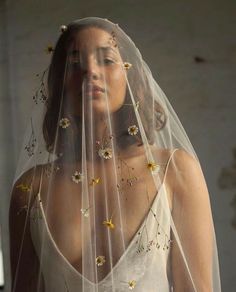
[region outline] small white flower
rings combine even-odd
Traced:
[[[82,213],[84,217],[89,217],[89,208],[85,208],[84,210],[82,207],[81,212]]]
[[[76,171],[75,172],[72,176],[72,181],[78,184],[78,183],[82,181],[82,176],[83,176],[80,172]]]
[[[138,128],[136,125],[131,125],[133,126],[129,126],[128,129],[128,133],[131,135],[136,135],[137,134],[139,129]]]
[[[112,149],[107,147],[108,148],[100,148],[98,151],[98,155],[103,158],[107,159],[111,159],[112,157]]]
[[[66,128],[70,126],[70,122],[68,118],[62,118],[59,123],[59,126],[65,129]]]

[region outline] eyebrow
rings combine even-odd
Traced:
[[[99,50],[100,49],[104,51],[113,51],[116,55],[117,53],[112,47],[108,46],[104,47],[102,47],[96,48]]]
[[[113,51],[116,55],[117,53],[112,47],[108,46],[100,46],[102,47],[98,47],[97,46],[96,51],[102,50],[103,51]],[[70,53],[72,55],[77,55],[80,51],[75,49],[73,50],[71,50]]]

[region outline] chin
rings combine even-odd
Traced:
[[[98,100],[93,100],[92,103],[92,108],[95,114],[96,113],[100,113],[107,114],[105,113],[109,114],[113,113],[119,110],[121,106],[122,105],[116,105],[108,104],[104,101]]]

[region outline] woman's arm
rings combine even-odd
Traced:
[[[24,183],[20,181],[18,181],[13,189],[10,206],[9,213],[10,246],[11,271],[12,275],[12,292],[29,292],[44,291],[42,277],[39,271],[39,265],[38,260],[32,241],[30,231],[30,220],[29,213],[27,216],[27,209],[29,205],[29,199],[30,193],[26,191],[22,191],[21,189],[16,187],[22,183]]]
[[[178,150],[175,154],[171,168],[175,174],[175,180],[173,180],[173,202],[172,217],[181,243],[182,253],[174,233],[173,238],[171,257],[173,281],[174,292],[189,292],[194,291],[205,292],[209,292],[213,291],[212,284],[213,236],[214,230],[208,190],[201,168],[198,161],[183,150]],[[187,264],[184,261],[185,257]]]

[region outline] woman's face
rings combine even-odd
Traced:
[[[123,61],[111,35],[107,32],[99,28],[89,27],[81,30],[76,35],[68,50],[66,81],[66,89],[70,110],[76,115],[80,115],[82,108],[82,96],[84,96],[85,105],[91,104],[93,111],[97,113],[106,113],[108,104],[109,108],[109,112],[115,112],[120,108],[124,102],[126,91],[126,71],[124,70]]]

